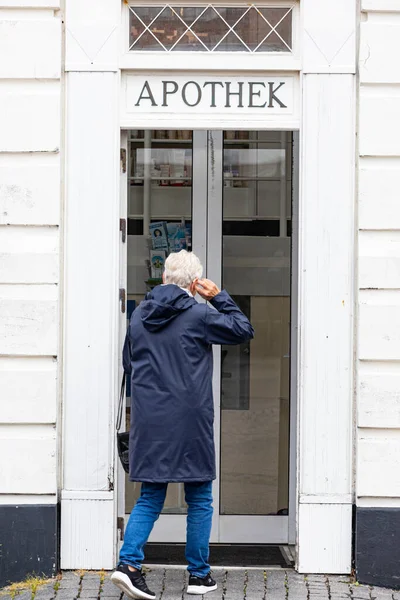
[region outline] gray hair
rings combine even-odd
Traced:
[[[202,277],[203,268],[199,259],[193,252],[189,252],[185,250],[182,250],[176,253],[171,253],[166,260],[165,265],[165,284],[174,284],[186,289],[188,289],[194,280]]]

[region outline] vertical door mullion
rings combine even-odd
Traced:
[[[223,180],[223,136],[222,131],[208,131],[208,187],[207,242],[207,278],[212,279],[220,288],[222,284],[222,234]],[[214,484],[214,510],[213,525],[211,537],[211,542],[220,542],[219,518],[220,510],[220,455],[221,421],[220,417],[221,395],[221,346],[214,346],[214,362],[213,385],[215,415],[214,428],[216,454],[217,478]]]
[[[199,131],[193,131],[192,189],[192,246],[193,252],[198,256],[206,271],[207,257],[207,158],[207,130],[201,130]]]
[[[291,248],[291,311],[290,320],[291,324],[290,339],[290,427],[289,450],[289,506],[288,539],[289,544],[294,545],[296,541],[297,503],[297,422],[298,414],[297,409],[298,387],[298,363],[299,355],[298,351],[299,331],[299,271],[298,267],[299,253],[299,160],[300,134],[296,130],[293,134],[292,155],[292,225]]]

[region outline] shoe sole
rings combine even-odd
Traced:
[[[188,586],[187,591],[188,594],[195,595],[203,595],[209,592],[211,592],[217,590],[217,583],[216,585],[209,587],[211,586]]]
[[[138,600],[155,600],[157,596],[147,594],[136,588],[132,584],[130,578],[126,574],[118,572],[114,572],[110,579],[114,585],[115,585],[125,594],[131,598]]]

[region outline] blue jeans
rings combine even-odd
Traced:
[[[212,502],[212,482],[185,483],[185,499],[188,506],[187,523],[186,558],[188,565],[188,571],[192,574],[202,578],[210,572],[209,557],[209,541],[211,529],[213,511]],[[167,492],[168,483],[142,483],[141,494],[130,516],[125,532],[123,545],[120,552],[119,565],[126,564],[130,565],[140,570],[144,559],[144,547],[149,537],[154,525],[162,510]]]

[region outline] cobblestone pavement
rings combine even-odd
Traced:
[[[400,600],[400,591],[355,584],[348,576],[300,575],[293,570],[275,569],[237,569],[215,568],[212,576],[217,580],[218,590],[206,595],[207,600]],[[123,600],[123,596],[110,580],[110,572],[97,572],[85,571],[77,572],[65,571],[57,581],[41,586],[34,595],[31,591],[22,591],[17,595],[9,594],[5,589],[1,595],[1,600],[73,600],[79,598],[87,600]],[[185,593],[188,578],[187,573],[183,568],[165,568],[157,566],[147,569],[147,581],[150,589],[156,593],[158,600],[179,600],[192,598]]]

